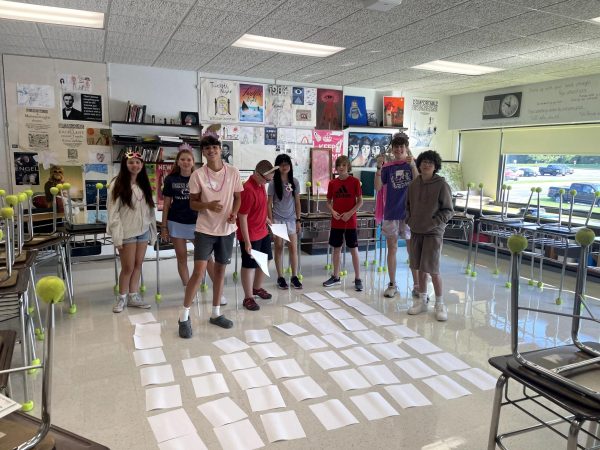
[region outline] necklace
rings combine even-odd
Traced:
[[[212,178],[211,180],[210,172],[207,165],[206,167],[205,165],[205,171],[208,182],[208,187],[214,192],[219,192],[222,190],[226,180],[227,172],[227,165],[223,165],[223,169],[224,171],[223,176],[223,180],[220,187],[218,189],[216,188],[217,184],[215,181],[214,184]]]

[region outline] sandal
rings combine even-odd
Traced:
[[[253,295],[258,296],[262,299],[270,299],[272,298],[272,294],[271,294],[264,289],[262,288],[258,289],[253,289]]]

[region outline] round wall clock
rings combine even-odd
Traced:
[[[518,97],[513,94],[508,94],[502,98],[500,106],[500,112],[503,117],[508,118],[515,116],[515,115],[519,109],[520,102]]]

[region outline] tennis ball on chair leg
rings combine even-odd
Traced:
[[[160,303],[162,299],[162,295],[160,294],[155,294],[155,299],[156,303]]]
[[[200,288],[201,292],[205,292],[208,291],[208,284],[206,283],[202,283]]]

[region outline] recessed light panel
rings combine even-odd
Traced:
[[[104,14],[102,13],[73,9],[46,6],[7,1],[0,1],[0,18],[7,19],[72,26],[92,28],[104,28]]]
[[[459,63],[441,60],[438,60],[415,66],[411,68],[432,71],[468,75],[473,76],[477,75],[481,75],[501,71],[504,69],[485,66]]]
[[[303,42],[279,39],[260,36],[256,35],[246,34],[231,45],[237,47],[248,48],[266,51],[294,54],[317,57],[326,57],[345,49],[344,48]]]

